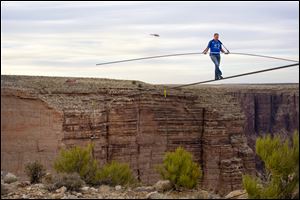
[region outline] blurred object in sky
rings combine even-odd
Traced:
[[[158,34],[149,34],[152,36],[156,37],[160,37],[160,35]]]

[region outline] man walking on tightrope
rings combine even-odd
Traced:
[[[221,59],[220,55],[220,51],[223,53],[227,54],[230,52],[225,48],[227,51],[226,53],[222,48],[222,43],[219,39],[219,34],[217,33],[214,34],[214,39],[210,40],[207,47],[203,52],[205,54],[207,53],[210,48],[210,55],[211,59],[215,65],[215,80],[218,80],[223,78],[222,75],[222,73],[219,67],[220,67],[220,59]]]

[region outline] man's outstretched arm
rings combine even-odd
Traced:
[[[207,53],[211,45],[211,41],[210,40],[207,46],[205,50],[204,48],[204,51],[201,53],[206,54]]]
[[[221,52],[225,54],[229,54],[229,51],[224,51],[224,50],[221,46]]]
[[[209,48],[208,46],[206,49],[204,49],[202,53],[205,54],[208,52]]]

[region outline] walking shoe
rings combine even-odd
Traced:
[[[223,79],[223,78],[220,74],[219,79]]]

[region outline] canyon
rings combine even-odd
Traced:
[[[203,188],[222,194],[242,188],[242,174],[254,174],[261,164],[255,156],[255,138],[268,133],[289,136],[295,131],[299,129],[299,84],[246,84],[202,85],[178,89],[167,89],[167,97],[164,96],[164,86],[147,84],[139,81],[131,81],[89,78],[18,76],[1,75],[1,170],[10,171],[24,178],[24,166],[27,162],[38,160],[51,172],[54,159],[62,148],[69,148],[76,145],[84,146],[91,142],[95,144],[93,155],[102,165],[113,160],[129,163],[134,174],[143,184],[154,184],[160,177],[156,170],[156,166],[162,163],[165,152],[172,151],[181,146],[193,154],[193,159],[200,164],[203,171],[201,182]]]

